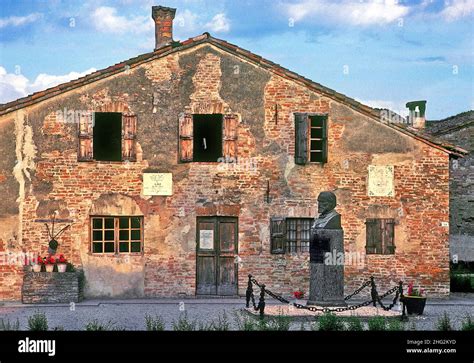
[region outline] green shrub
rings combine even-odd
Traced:
[[[98,319],[94,319],[86,324],[85,329],[87,331],[103,331],[120,330],[124,330],[115,326],[115,322],[111,320],[104,324],[98,321]]]
[[[386,329],[386,321],[384,317],[379,316],[375,316],[368,319],[368,330],[371,331],[385,331]]]
[[[193,321],[189,320],[187,316],[187,312],[183,313],[185,314],[181,314],[177,321],[173,321],[172,325],[174,331],[195,331],[196,329],[197,323],[194,319]]]
[[[332,313],[325,313],[319,317],[318,322],[318,327],[320,331],[340,331],[344,330],[344,326],[343,322],[341,318]]]
[[[350,331],[362,331],[363,329],[362,323],[361,323],[360,319],[354,316],[353,316],[346,319],[346,329]]]
[[[438,319],[437,326],[437,330],[442,331],[451,331],[453,330],[450,319],[447,313],[445,311],[442,317]]]
[[[161,316],[158,316],[152,317],[147,314],[145,316],[146,330],[149,331],[164,331],[165,329],[165,324]]]
[[[451,291],[456,292],[474,292],[474,287],[472,284],[472,279],[470,275],[465,275],[451,274],[451,278],[450,285]]]
[[[15,323],[11,323],[9,320],[0,319],[0,331],[15,331],[19,330],[19,322],[18,317]]]
[[[401,331],[405,330],[405,328],[402,322],[397,318],[391,318],[393,319],[388,319],[387,327],[389,331]]]
[[[288,331],[290,327],[291,322],[291,318],[287,316],[285,316],[280,313],[280,314],[269,319],[268,323],[269,329],[267,330],[284,331]]]
[[[468,314],[467,316],[466,314],[465,320],[462,321],[461,330],[464,331],[473,331],[474,329],[474,323],[472,320],[471,316]]]
[[[47,319],[45,314],[38,311],[28,318],[28,330],[33,331],[47,331],[48,329],[48,324]]]

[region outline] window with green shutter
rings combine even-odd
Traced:
[[[395,219],[366,219],[366,254],[395,254],[394,231]]]
[[[304,165],[308,163],[318,163],[323,164],[327,162],[328,158],[328,119],[327,115],[317,115],[305,113],[295,113],[295,164]]]
[[[276,254],[281,254],[285,253],[285,245],[286,227],[285,218],[281,218],[271,218],[270,232],[271,234],[271,253]]]

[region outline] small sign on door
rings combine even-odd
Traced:
[[[200,237],[199,241],[200,245],[200,249],[207,249],[211,250],[214,249],[214,230],[200,230]]]

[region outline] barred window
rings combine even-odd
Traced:
[[[312,218],[272,218],[271,223],[271,253],[275,254],[303,252],[309,252],[310,234],[311,225],[313,220]]]
[[[143,241],[143,217],[122,217],[91,217],[91,251],[95,254],[139,253],[142,253]]]

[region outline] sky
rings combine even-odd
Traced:
[[[71,0],[1,0],[0,11],[0,103],[5,103],[150,51],[154,49],[154,25],[151,15],[151,5],[161,5],[177,8],[174,24],[174,40],[183,40],[206,32],[251,51],[319,83],[373,107],[386,107],[406,116],[406,101],[427,100],[426,115],[428,119],[441,119],[474,108],[474,0],[353,0],[222,0],[218,1],[204,0],[87,0],[82,2]]]

